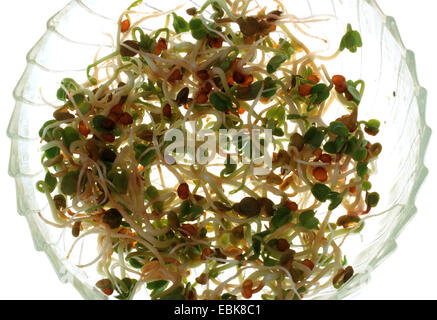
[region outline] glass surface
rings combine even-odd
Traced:
[[[363,233],[349,237],[342,249],[357,274],[339,290],[328,289],[311,298],[341,299],[361,288],[369,279],[371,273],[396,247],[396,239],[404,226],[416,214],[415,198],[421,184],[427,173],[423,160],[431,132],[425,122],[426,89],[421,88],[416,77],[414,54],[404,47],[393,18],[385,16],[373,0],[295,0],[289,11],[299,17],[314,15],[328,15],[336,17],[329,26],[319,30],[316,25],[312,33],[321,34],[336,45],[348,22],[361,32],[364,45],[355,55],[346,54],[334,62],[325,64],[332,74],[347,74],[352,78],[360,78],[366,80],[366,91],[360,109],[362,119],[373,118],[381,120],[381,132],[377,139],[385,147],[377,163],[378,171],[371,183],[381,193],[381,201],[373,215],[385,213],[367,221]],[[71,282],[85,299],[102,299],[106,297],[93,287],[97,276],[88,269],[79,268],[65,257],[73,239],[65,231],[48,226],[38,217],[38,211],[49,217],[49,210],[46,197],[35,190],[35,183],[43,177],[43,170],[38,132],[43,123],[50,118],[54,110],[50,104],[56,104],[56,91],[62,78],[69,77],[81,81],[86,79],[84,69],[100,49],[100,56],[109,51],[116,28],[116,18],[133,0],[113,0],[109,1],[87,0],[75,0],[49,20],[47,31],[27,55],[28,65],[14,92],[16,104],[8,129],[11,145],[9,172],[16,180],[18,212],[28,220],[36,249],[45,252],[62,282]],[[172,10],[179,2],[149,0],[141,7],[142,11]],[[92,261],[94,253],[83,252],[83,262]],[[337,48],[326,48],[329,53]]]

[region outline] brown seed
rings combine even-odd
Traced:
[[[278,163],[283,164],[289,164],[289,163],[291,159],[289,153],[285,150],[281,150],[278,152],[277,159]]]
[[[201,88],[200,92],[205,94],[209,94],[212,90],[212,86],[210,82],[206,82],[202,88]]]
[[[255,198],[249,197],[245,197],[241,202],[234,205],[233,208],[236,212],[245,217],[249,218],[250,217],[258,216],[261,210],[261,206]]]
[[[187,103],[189,94],[189,88],[187,87],[183,87],[185,88],[181,89],[177,95],[176,99],[176,103],[179,105],[183,105]]]
[[[235,71],[232,76],[235,82],[239,84],[240,84],[244,83],[246,78],[245,75],[237,71]]]
[[[326,170],[322,167],[316,167],[313,171],[313,175],[315,179],[321,182],[323,182],[327,181],[328,177]]]
[[[345,81],[344,83],[337,85],[335,85],[335,89],[338,93],[342,93],[346,92],[346,91],[348,87],[347,83]]]
[[[99,156],[99,149],[96,143],[96,141],[93,137],[93,139],[88,140],[85,145],[85,147],[91,159],[95,160],[94,161],[98,160]]]
[[[298,206],[295,202],[287,200],[285,204],[285,205],[290,211],[295,212],[298,210]]]
[[[118,210],[113,208],[108,210],[104,213],[104,215],[102,221],[106,224],[112,229],[114,229],[119,228],[122,222],[122,216]]]
[[[159,55],[161,54],[163,50],[167,50],[167,43],[165,39],[164,38],[160,38],[155,48],[155,55]]]
[[[369,149],[369,151],[372,157],[377,157],[382,151],[382,145],[379,143],[375,143],[374,145],[373,143]]]
[[[183,79],[183,75],[180,69],[175,69],[177,70],[174,70],[171,74],[168,79],[169,82],[178,81]]]
[[[187,14],[191,16],[193,16],[197,14],[197,10],[194,6],[193,8],[190,8],[186,10]]]
[[[118,116],[121,116],[123,112],[123,108],[122,105],[119,104],[115,106],[111,109],[111,113],[112,113]]]
[[[281,265],[287,268],[289,265],[290,267],[294,259],[295,251],[290,249],[288,249],[281,255],[280,260],[280,265]]]
[[[177,214],[174,212],[172,211],[167,214],[168,224],[170,228],[175,229],[179,228],[180,226],[179,220]]]
[[[232,210],[232,207],[230,207],[219,201],[214,201],[213,203],[217,208],[218,209],[221,211],[226,212]]]
[[[290,246],[289,242],[285,239],[281,239],[283,238],[277,240],[276,246],[279,251],[283,252],[289,249],[290,247]]]
[[[272,172],[267,176],[266,181],[267,183],[277,185],[281,185],[283,182],[282,178],[278,175]]]
[[[196,278],[196,282],[202,285],[205,285],[207,282],[207,277],[206,273],[202,273],[199,277]]]
[[[273,22],[277,21],[282,14],[282,13],[283,12],[277,10],[273,11],[267,14],[271,17],[269,17],[267,18],[267,22]]]
[[[67,107],[63,107],[57,110],[53,113],[53,117],[58,121],[61,121],[75,118],[75,116],[69,113],[68,109]]]
[[[223,44],[223,38],[221,37],[217,37],[207,36],[207,40],[208,44],[211,48],[219,49],[222,48]]]
[[[177,193],[180,199],[185,200],[189,198],[190,192],[189,187],[187,183],[184,183],[180,184],[177,190]]]
[[[90,130],[83,121],[80,121],[79,124],[79,132],[85,137],[86,137],[90,134]]]
[[[125,125],[129,125],[133,123],[133,117],[128,113],[126,112],[122,114],[119,119],[120,124]]]
[[[120,53],[122,57],[134,57],[139,49],[139,45],[137,41],[131,40],[127,40],[123,42],[123,43],[120,47]]]
[[[202,104],[204,104],[208,102],[208,95],[204,93],[203,94],[202,92],[198,94],[197,99],[197,103]]]
[[[330,163],[332,162],[332,158],[331,155],[327,154],[322,154],[319,159],[321,161],[325,163]]]
[[[259,198],[257,200],[261,208],[261,214],[265,216],[269,217],[273,216],[274,212],[274,207],[273,209],[274,203],[270,199],[266,198]]]
[[[205,81],[209,79],[210,78],[209,74],[207,70],[200,70],[196,72],[197,77],[202,80]]]
[[[344,76],[340,75],[334,75],[332,78],[332,80],[335,86],[338,86],[343,84],[346,83],[346,78]]]
[[[233,228],[231,232],[233,237],[238,240],[242,240],[244,237],[244,226],[242,225],[236,226],[238,227]]]
[[[336,223],[338,227],[339,226],[343,226],[341,227],[346,228],[354,227],[360,222],[360,218],[347,215],[346,215],[339,217]]]
[[[81,223],[82,222],[79,221],[75,222],[72,228],[72,233],[73,237],[78,237],[80,233],[81,227]]]
[[[185,233],[184,235],[191,235],[191,236],[195,235],[197,230],[195,229],[197,228],[192,225],[188,224],[184,224],[180,227],[185,231]]]
[[[348,101],[352,101],[353,100],[353,96],[347,91],[344,92],[345,97]]]
[[[106,142],[113,143],[115,140],[115,136],[113,134],[109,133],[104,133],[103,132],[102,137]]]
[[[163,108],[163,116],[169,118],[173,117],[172,116],[172,110],[170,105],[168,104],[166,104]]]
[[[107,289],[112,289],[113,287],[112,282],[108,279],[104,279],[100,280],[94,285],[98,288],[102,290]]]
[[[55,205],[55,206],[57,210],[62,211],[66,209],[66,200],[65,196],[61,195],[57,195],[53,198]]]
[[[311,270],[313,270],[314,266],[314,263],[310,260],[306,259],[302,261],[302,265],[303,264],[309,268]]]
[[[203,261],[207,260],[207,257],[211,256],[212,254],[213,256],[214,251],[210,248],[205,248],[202,250],[201,259]]]
[[[259,20],[253,17],[248,17],[245,19],[241,17],[236,21],[239,25],[241,31],[245,36],[250,37],[254,35],[259,32],[260,28]]]
[[[338,289],[339,288],[345,283],[353,276],[354,272],[353,268],[350,266],[349,266],[345,269],[339,269],[339,270],[333,279],[333,283],[334,287]]]
[[[252,288],[253,290],[253,281],[249,279],[247,280],[245,280],[242,285],[242,294],[244,298],[249,299],[252,297],[253,293]]]
[[[300,133],[295,133],[291,136],[290,141],[291,145],[297,148],[299,150],[297,151],[302,151],[302,150],[304,146],[304,141],[302,135],[298,134]]]
[[[115,122],[110,119],[106,117],[102,119],[101,123],[101,127],[106,130],[112,131],[115,127]]]
[[[152,130],[147,129],[147,127],[145,126],[139,126],[135,133],[137,137],[145,141],[151,142],[153,139],[154,134]]]

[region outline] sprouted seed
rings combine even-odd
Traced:
[[[58,227],[71,228],[76,242],[93,234],[99,235],[99,251],[95,260],[102,279],[95,284],[103,293],[121,299],[132,299],[141,290],[147,291],[151,299],[301,299],[318,293],[328,283],[338,289],[351,279],[354,273],[352,266],[347,266],[338,239],[334,237],[337,228],[348,233],[361,231],[363,224],[360,217],[379,204],[380,197],[369,180],[374,171],[373,163],[382,151],[381,143],[371,142],[381,129],[378,119],[359,121],[359,111],[365,88],[364,80],[349,78],[347,74],[330,76],[326,66],[317,62],[332,60],[358,51],[363,44],[359,33],[349,23],[334,55],[327,57],[319,56],[298,39],[301,28],[291,31],[290,25],[318,23],[320,17],[298,18],[288,12],[279,0],[270,8],[261,8],[252,0],[228,1],[208,1],[200,9],[188,8],[146,16],[140,12],[141,1],[134,2],[120,17],[113,53],[95,61],[87,67],[87,81],[82,84],[68,78],[62,80],[56,96],[63,104],[42,127],[39,133],[43,142],[45,178],[37,183],[37,189],[48,197],[54,222]],[[190,164],[173,154],[163,154],[169,143],[164,136],[171,129],[179,129],[188,134],[189,122],[194,123],[196,132],[206,128],[217,134],[222,129],[271,129],[273,141],[268,152],[273,162],[266,175],[257,175],[254,170],[258,166],[251,157],[249,163],[232,162],[230,156],[220,154],[207,163]],[[148,33],[140,27],[143,22],[163,15],[167,17],[165,24]],[[245,145],[261,148],[268,140],[253,141],[238,138],[235,156],[241,157]],[[345,108],[335,121],[326,122],[325,114],[335,101]]]

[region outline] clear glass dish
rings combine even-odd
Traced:
[[[382,126],[378,140],[385,147],[377,165],[379,169],[372,181],[373,186],[382,194],[378,211],[386,213],[369,220],[361,234],[350,238],[343,250],[348,256],[349,264],[354,266],[356,275],[339,290],[330,289],[310,298],[321,299],[342,299],[361,288],[369,281],[371,272],[396,248],[396,239],[403,228],[416,212],[415,197],[427,173],[423,161],[431,131],[425,123],[426,90],[420,86],[416,75],[414,54],[404,47],[393,18],[384,15],[374,0],[294,0],[290,12],[300,17],[321,14],[337,17],[331,31],[324,30],[329,40],[330,35],[342,34],[346,23],[350,22],[362,35],[364,46],[356,55],[344,55],[328,68],[339,73],[343,71],[352,77],[364,79],[367,85],[362,107],[362,118],[375,118],[381,120]],[[29,53],[27,67],[14,92],[16,104],[8,130],[11,146],[9,173],[16,181],[18,212],[27,219],[36,249],[46,253],[61,281],[71,283],[85,299],[105,299],[104,295],[94,288],[95,275],[89,274],[87,269],[78,268],[66,258],[66,245],[62,232],[42,222],[37,213],[49,211],[46,198],[35,190],[35,184],[43,175],[38,130],[54,111],[47,101],[54,103],[60,80],[67,77],[85,81],[84,66],[88,65],[98,50],[109,50],[112,39],[107,33],[116,30],[116,18],[133,0],[74,0],[49,20],[47,31]],[[142,9],[152,11],[169,10],[178,5],[177,1],[147,0]],[[355,66],[352,70],[346,66]]]

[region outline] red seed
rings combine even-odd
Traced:
[[[112,113],[118,116],[122,116],[120,115],[124,112],[123,111],[122,105],[118,105],[114,106],[111,110],[111,114]]]
[[[90,134],[90,130],[83,121],[80,121],[79,126],[79,131],[82,135],[86,137]]]
[[[278,239],[276,245],[277,249],[282,252],[283,252],[289,249],[290,247],[290,246],[289,242],[285,239]]]
[[[176,69],[176,71],[175,69],[169,77],[168,80],[169,82],[178,81],[183,79],[183,77],[182,73],[180,69]]]
[[[242,294],[244,298],[249,299],[252,297],[253,293],[253,281],[249,279],[247,280],[245,280],[242,285]]]
[[[314,264],[311,260],[305,259],[302,263],[306,266],[311,270],[313,270],[314,266]]]
[[[320,77],[316,74],[311,74],[313,75],[309,75],[307,78],[307,80],[312,82],[316,84],[320,82]]]
[[[331,163],[332,161],[332,157],[328,154],[322,154],[319,159],[321,161],[325,163]]]
[[[209,74],[207,70],[200,70],[196,72],[197,77],[202,80],[205,81],[209,79],[210,78]]]
[[[133,123],[133,118],[130,114],[125,112],[126,113],[124,113],[120,116],[119,121],[122,125],[129,125]]]
[[[181,227],[186,233],[187,234],[192,236],[196,234],[196,229],[193,225],[187,224],[183,224]]]
[[[306,96],[310,95],[312,90],[313,86],[308,84],[303,84],[305,85],[300,85],[298,89],[299,94],[302,96]]]
[[[294,212],[298,210],[298,206],[295,202],[291,201],[286,201],[285,205],[290,211]]]
[[[222,48],[223,44],[223,38],[221,37],[217,37],[217,38],[209,36],[207,38],[208,43],[211,48],[215,48],[217,49]]]
[[[112,295],[114,290],[111,288],[107,288],[109,289],[102,289],[102,292],[107,295],[109,296]]]
[[[239,84],[240,84],[244,83],[246,78],[245,75],[237,71],[235,71],[232,76],[234,81]]]
[[[171,118],[172,117],[172,113],[171,106],[168,104],[166,104],[163,108],[163,115],[168,118]]]
[[[332,78],[333,83],[337,86],[337,85],[341,85],[347,82],[346,81],[346,80],[344,76],[340,75],[334,75]]]
[[[125,21],[124,19],[121,23],[121,32],[123,33],[127,32],[130,28],[130,22],[127,18]]]
[[[205,261],[206,259],[207,261],[207,257],[211,256],[214,252],[212,249],[208,248],[204,248],[202,251],[201,260]]]
[[[335,89],[338,93],[342,93],[346,92],[346,91],[348,87],[346,82],[340,85],[336,85],[335,87]]]
[[[167,50],[167,43],[165,39],[161,38],[158,41],[158,42],[155,49],[155,55],[159,55],[161,54],[163,50]]]
[[[177,193],[180,199],[185,200],[189,198],[190,192],[189,187],[187,183],[184,183],[180,184],[177,190]]]
[[[208,98],[207,94],[206,94],[202,92],[197,96],[197,102],[200,104],[204,104],[208,102]]]
[[[102,137],[106,142],[113,143],[115,140],[115,136],[113,134],[109,133],[104,133],[103,132]]]
[[[326,170],[322,167],[318,167],[313,170],[313,175],[315,179],[321,182],[325,182],[328,178],[328,176]]]

